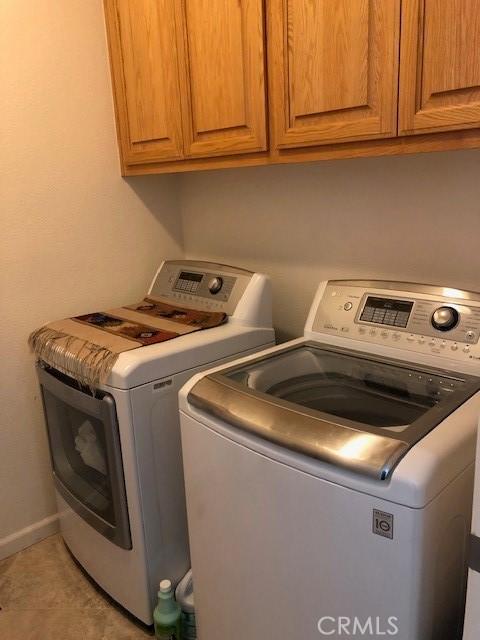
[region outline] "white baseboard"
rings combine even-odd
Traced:
[[[58,518],[58,514],[55,514],[1,539],[0,540],[0,560],[1,560],[57,532],[59,528]]]

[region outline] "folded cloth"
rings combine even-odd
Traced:
[[[96,312],[49,323],[33,332],[29,338],[29,344],[38,358],[49,365],[59,369],[91,388],[105,382],[120,354],[125,351],[166,341],[191,332],[218,326],[227,321],[227,315],[222,312],[213,312],[177,307],[149,297],[136,304],[126,306],[104,312]]]
[[[105,455],[98,440],[93,425],[86,419],[80,426],[74,440],[76,450],[80,455],[84,464],[93,468],[103,475],[107,476],[107,468]]]

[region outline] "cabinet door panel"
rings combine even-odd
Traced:
[[[269,0],[268,22],[270,91],[272,120],[276,146],[280,148],[296,147],[371,138],[389,137],[396,135],[396,117],[400,2],[395,0]]]
[[[266,150],[266,132],[263,27],[263,0],[184,0],[185,72],[186,93],[189,99],[189,108],[185,112],[186,119],[184,123],[186,156],[208,156]]]
[[[178,43],[176,23],[181,16],[175,6],[176,0],[106,0],[105,5],[111,53],[111,61],[117,112],[117,123],[124,162],[128,164],[153,161],[162,161],[178,159],[183,157],[180,91],[177,49]]]
[[[400,132],[405,134],[458,129],[480,126],[480,0],[403,0],[402,16],[401,69],[399,125]]]

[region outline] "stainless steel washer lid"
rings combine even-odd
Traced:
[[[387,479],[396,465],[409,449],[480,388],[480,379],[424,367],[413,367],[409,363],[387,359],[378,360],[367,354],[315,343],[308,343],[252,360],[245,366],[229,367],[222,372],[209,375],[195,384],[187,398],[192,405],[231,424],[282,446],[335,465],[381,480]]]

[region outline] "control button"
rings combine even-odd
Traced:
[[[346,302],[343,307],[345,311],[348,311],[352,309],[353,305],[351,302]]]
[[[223,279],[218,276],[213,278],[209,281],[208,286],[210,293],[214,295],[218,293],[222,288],[223,284]]]
[[[415,337],[413,335],[409,335],[407,338],[407,341],[412,342],[414,341]]]
[[[438,330],[443,331],[449,331],[457,325],[459,321],[459,314],[457,310],[452,307],[448,306],[439,307],[433,314],[431,321],[433,327]]]
[[[429,342],[429,346],[434,347],[436,344],[437,343],[433,340]]]
[[[451,347],[451,350],[454,351],[458,350],[458,346],[457,344],[453,344]]]
[[[425,339],[426,338],[422,337],[418,339],[418,343],[420,344],[424,344],[425,343]]]
[[[465,347],[464,345],[463,352],[467,353],[471,350],[470,349],[469,345],[466,345]]]
[[[446,343],[444,340],[440,345],[441,348],[445,348],[446,347]]]
[[[471,330],[470,330],[466,332],[466,340],[470,342],[475,340],[476,336],[475,332]]]

